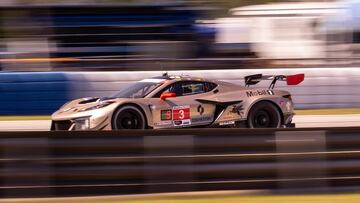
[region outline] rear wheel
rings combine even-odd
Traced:
[[[281,117],[280,113],[278,109],[273,103],[265,101],[261,101],[261,102],[256,103],[251,109],[248,116],[247,123],[249,128],[276,128],[280,127],[281,123]]]
[[[146,122],[145,117],[141,110],[138,107],[128,105],[118,108],[115,112],[112,119],[112,129],[145,129],[146,127]]]

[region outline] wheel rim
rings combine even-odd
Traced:
[[[259,128],[265,128],[270,127],[271,123],[271,121],[269,113],[266,111],[262,110],[257,112],[256,113],[254,116],[254,127]]]
[[[250,128],[278,128],[281,124],[281,117],[280,113],[276,108],[275,106],[270,103],[268,103],[262,102],[264,103],[260,103],[253,107],[251,112],[249,116],[249,124],[248,124]]]
[[[119,129],[140,129],[141,125],[141,118],[139,114],[135,111],[130,109],[126,110],[120,112],[116,120],[116,128]]]

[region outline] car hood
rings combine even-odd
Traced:
[[[94,112],[94,111],[107,108],[110,106],[116,105],[124,101],[128,101],[130,99],[128,98],[106,98],[92,97],[88,97],[86,98],[77,99],[64,104],[62,107],[52,114],[52,119],[55,120],[65,120],[83,117],[91,116]],[[96,107],[100,107],[101,108],[96,108]]]

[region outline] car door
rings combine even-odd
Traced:
[[[211,104],[207,104],[201,103],[195,100],[212,93],[208,87],[208,83],[200,81],[181,81],[171,84],[158,94],[165,92],[171,92],[176,93],[176,97],[168,98],[164,100],[159,99],[157,104],[155,108],[153,108],[153,114],[154,128],[173,128],[184,127],[201,126],[210,124],[214,121],[214,116],[215,106]]]

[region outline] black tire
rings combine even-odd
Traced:
[[[147,125],[145,117],[142,111],[138,108],[134,106],[128,105],[118,108],[114,113],[112,119],[112,128],[113,130],[124,129],[145,129]]]
[[[249,128],[279,128],[281,125],[281,117],[280,113],[278,109],[273,103],[266,101],[262,101],[257,103],[256,103],[251,109],[248,115],[247,124]]]

